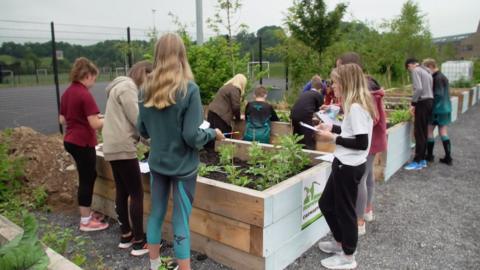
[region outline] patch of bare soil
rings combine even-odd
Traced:
[[[23,185],[24,190],[32,190],[38,187],[43,187],[48,195],[47,203],[55,210],[64,210],[71,209],[76,206],[76,198],[78,178],[73,158],[64,150],[63,143],[63,139],[61,134],[49,135],[45,135],[27,127],[14,128],[9,140],[9,155],[25,159],[24,170],[25,176]],[[0,137],[0,141],[6,139]]]

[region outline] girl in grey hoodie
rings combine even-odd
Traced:
[[[105,160],[109,161],[111,165],[116,186],[116,210],[122,234],[118,248],[128,248],[133,245],[131,254],[135,256],[140,256],[148,253],[145,236],[143,229],[143,188],[137,155],[136,144],[139,140],[139,135],[136,129],[136,125],[138,114],[138,96],[139,88],[142,84],[147,74],[151,72],[153,66],[147,61],[142,61],[132,66],[130,70],[128,76],[120,76],[113,80],[106,88],[107,97],[107,101],[104,125],[102,132],[104,142],[103,149]],[[130,197],[130,211],[132,226],[130,226],[128,211],[128,200]]]

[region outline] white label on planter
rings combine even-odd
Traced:
[[[303,180],[302,210],[302,230],[304,229],[322,217],[322,214],[319,208],[318,203],[319,200],[325,187],[326,182],[330,173],[330,167],[327,167],[313,174],[311,174]]]

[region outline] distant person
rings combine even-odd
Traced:
[[[169,199],[170,190],[172,190],[173,211],[172,218],[174,252],[180,270],[190,270],[190,231],[189,222],[195,191],[199,158],[198,150],[202,148],[207,142],[216,139],[224,139],[222,132],[218,129],[207,128],[203,129],[199,127],[203,122],[203,111],[199,88],[194,82],[185,47],[181,38],[177,34],[169,33],[160,37],[155,46],[154,59],[154,68],[147,78],[139,99],[139,115],[137,123],[137,127],[144,138],[150,138],[150,152],[148,160],[151,176],[151,211],[148,221],[147,236],[151,270],[157,269],[161,266],[160,253],[161,233]]]
[[[304,144],[304,148],[314,150],[316,142],[314,136],[314,131],[305,127],[299,123],[302,122],[309,125],[313,125],[313,121],[314,113],[319,111],[323,103],[323,97],[321,93],[322,83],[321,79],[319,77],[312,80],[312,86],[310,90],[306,92],[302,92],[292,108],[290,116],[292,121],[293,133],[299,135],[303,135],[303,139],[299,143]]]
[[[275,111],[272,106],[266,102],[267,94],[267,90],[262,86],[257,86],[254,92],[254,96],[255,100],[247,104],[245,110],[246,125],[245,128],[244,140],[251,141],[257,141],[261,143],[270,143],[271,121],[280,121]]]
[[[302,92],[306,92],[310,90],[311,90],[312,86],[312,82],[314,79],[317,80],[319,79],[322,80],[322,91],[326,85],[324,85],[324,81],[322,79],[320,75],[316,74],[311,78],[311,79],[304,87]]]
[[[342,99],[345,116],[341,126],[322,123],[317,126],[319,136],[335,143],[336,147],[332,164],[332,171],[327,181],[325,188],[319,201],[319,206],[334,237],[334,241],[321,241],[318,245],[323,252],[333,254],[331,257],[321,260],[321,265],[329,269],[353,269],[357,267],[357,263],[355,259],[355,252],[357,247],[358,237],[357,217],[355,211],[358,186],[365,172],[367,157],[369,153],[373,124],[373,120],[376,116],[376,111],[362,69],[356,64],[345,64],[334,69],[331,74],[335,95]]]
[[[232,123],[233,120],[241,120],[241,100],[247,84],[247,78],[242,74],[236,74],[233,78],[226,82],[217,92],[213,100],[208,107],[208,111],[207,120],[210,124],[210,128],[218,128],[224,133],[231,133],[233,128]],[[215,147],[214,142],[210,142],[204,147],[211,150]],[[227,137],[231,137],[229,134]]]
[[[140,256],[148,253],[145,235],[143,229],[143,189],[142,182],[137,155],[137,150],[136,145],[139,141],[139,135],[136,129],[136,125],[138,116],[138,99],[139,89],[146,78],[147,74],[152,71],[152,64],[147,61],[141,61],[132,66],[127,76],[121,76],[114,79],[106,88],[107,98],[104,127],[102,131],[103,137],[103,151],[105,159],[110,162],[115,182],[116,192],[115,209],[117,213],[121,232],[121,237],[118,248],[128,248],[132,246],[131,256]],[[131,219],[132,227],[130,224]]]
[[[61,99],[59,120],[62,125],[66,125],[66,131],[64,137],[64,146],[67,152],[71,154],[75,161],[79,177],[78,190],[78,202],[80,214],[80,224],[79,229],[82,231],[96,231],[108,228],[108,223],[104,223],[101,216],[91,211],[91,207],[94,186],[97,175],[96,170],[96,152],[95,147],[97,143],[96,134],[96,130],[100,130],[103,126],[103,119],[92,95],[89,90],[95,84],[96,78],[99,72],[97,67],[87,58],[81,57],[76,59],[70,73],[70,79],[71,83],[62,96]]]
[[[387,148],[386,123],[386,116],[385,107],[383,102],[384,92],[379,83],[370,75],[364,75],[367,81],[367,85],[376,109],[376,116],[373,120],[373,126],[370,151],[367,160],[365,173],[358,187],[358,193],[356,203],[356,211],[358,227],[358,232],[359,236],[366,233],[365,221],[373,221],[373,199],[375,183],[374,174],[374,164],[375,156],[379,153],[384,152]],[[338,58],[337,63],[338,66],[345,64],[353,63],[363,67],[360,55],[354,52],[347,52]]]
[[[405,63],[405,67],[410,71],[413,90],[413,95],[410,110],[414,117],[415,155],[413,161],[408,164],[404,167],[407,170],[420,170],[427,167],[426,154],[428,134],[428,124],[432,122],[432,112],[434,100],[433,99],[433,80],[432,76],[427,68],[418,64],[418,61],[414,58],[408,58]]]
[[[430,162],[434,161],[433,149],[435,143],[433,133],[434,128],[438,125],[440,135],[443,145],[445,153],[445,157],[440,159],[439,161],[448,165],[452,165],[453,161],[451,154],[451,144],[446,127],[451,123],[451,103],[449,91],[449,82],[443,73],[441,73],[434,59],[425,59],[422,64],[431,71],[433,79],[433,85],[434,103],[432,112],[433,116],[429,124],[428,129],[427,153],[426,160]]]

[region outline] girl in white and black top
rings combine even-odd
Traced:
[[[358,185],[365,171],[367,158],[369,151],[373,125],[376,112],[362,69],[356,64],[346,64],[334,69],[331,74],[335,96],[340,97],[343,101],[342,105],[345,115],[341,126],[335,126],[324,124],[317,126],[319,135],[336,143],[335,157],[332,166],[332,171],[319,202],[319,206],[332,232],[335,241],[320,242],[319,246],[322,251],[335,254],[335,255],[321,261],[323,266],[330,269],[354,269],[357,265],[354,255],[356,248],[358,237],[357,217],[355,211],[355,206],[357,195]]]

